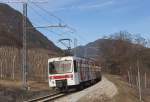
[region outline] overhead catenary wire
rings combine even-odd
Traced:
[[[42,20],[47,21],[45,22],[50,22],[49,19],[44,19],[46,18],[42,15],[35,9],[30,5],[29,4],[29,8],[33,10],[32,11],[36,12],[34,13],[36,14],[42,18]],[[56,36],[58,36],[61,37],[59,36],[63,37],[63,34],[58,33],[54,31],[51,29],[46,28],[43,30],[46,30],[52,33],[56,34]],[[45,28],[41,26],[42,27],[38,26],[40,27],[34,27],[38,29]]]
[[[63,20],[57,16],[52,13],[53,12],[48,11],[45,9],[41,7],[35,3],[31,3],[36,6],[42,10],[50,16],[54,17],[55,18],[60,22],[63,22]]]
[[[81,39],[77,42],[80,43],[82,46],[81,41],[86,43],[89,42],[87,39],[79,34],[78,34],[78,31],[74,28],[70,26],[67,24],[67,26],[65,28],[67,28],[69,31],[64,31],[64,32],[60,31],[60,29],[57,29],[57,31],[60,31],[61,34],[69,34],[70,36],[72,36],[73,39]],[[59,23],[62,23],[62,22],[65,23],[65,21],[61,18],[57,16],[50,11],[46,9],[41,7],[41,6],[37,5],[38,4],[32,3],[34,5],[46,13],[46,14],[48,14],[50,17],[53,17],[56,18],[59,21]],[[40,17],[44,18],[43,16],[40,16]],[[80,41],[80,40],[82,40]],[[38,13],[39,14],[39,13]],[[58,33],[57,33],[58,34]],[[78,36],[78,37],[77,37]]]
[[[46,20],[44,21],[52,23],[47,19],[44,19],[46,18],[42,15],[35,9],[31,6],[29,6],[36,14],[42,18],[42,20]],[[59,34],[51,30],[49,31],[51,32],[61,36],[65,33],[66,33],[66,31],[61,33],[62,34]],[[39,29],[42,28],[44,27],[42,27],[35,27]],[[57,28],[57,30],[58,30],[58,29]],[[60,30],[60,29],[59,28],[59,30]]]
[[[28,6],[33,13],[35,13],[35,15],[39,16],[41,19],[42,20],[46,22],[50,22],[51,24],[51,21],[50,20],[46,18],[42,15],[33,7],[31,6],[33,5],[28,5]],[[60,38],[64,36],[63,35],[56,32],[51,29],[47,28],[43,29],[42,28],[34,27],[39,30],[42,29],[42,30],[47,32],[47,35],[49,35],[48,31],[49,32],[53,34],[55,34],[55,36],[60,37]],[[51,36],[54,40],[55,37],[52,37],[52,34]],[[30,30],[32,30],[31,28]]]
[[[31,3],[36,6],[45,12],[50,16],[55,17],[57,19],[61,22],[65,23],[65,21],[59,17],[55,15],[51,12],[45,9],[34,3]],[[70,27],[68,24],[66,28],[70,29],[72,32],[77,33],[77,30],[75,28],[71,27]],[[85,40],[87,41],[85,38],[79,35],[79,37],[80,37]]]
[[[52,25],[48,26],[39,26],[35,27],[37,26],[27,28],[30,29],[28,30],[35,28],[37,29],[46,28],[44,29],[49,28],[47,27],[55,28],[53,27],[58,27],[58,26]],[[31,9],[39,16],[45,21],[49,21],[48,22],[50,21],[48,19],[44,19],[47,18],[42,15],[38,13],[40,12],[37,12],[34,8],[30,6]],[[46,29],[49,30],[48,31],[57,35],[63,37],[62,35],[52,30],[51,30]],[[59,27],[62,26],[60,22],[59,25]]]
[[[27,6],[37,15],[42,19],[40,20],[45,20],[43,21],[48,22],[53,23],[48,19],[46,18],[42,15],[34,8],[30,5]]]
[[[47,22],[51,22],[51,21],[47,19],[47,18],[42,15],[36,10],[31,6],[29,4],[32,4],[40,9],[50,16],[53,17],[59,21],[59,23],[63,23],[61,22],[65,23],[65,21],[61,18],[57,16],[54,14],[52,14],[54,13],[42,7],[37,4],[35,3],[37,2],[29,2],[28,4],[29,7],[38,15],[44,20]],[[78,43],[82,44],[80,43],[81,41],[86,43],[89,42],[86,38],[78,34],[78,32],[75,28],[71,27],[67,24],[67,25],[66,29],[67,27],[70,31],[61,32],[60,29],[57,29],[57,32],[59,30],[61,34],[65,34],[63,33],[67,34],[66,33],[70,35],[70,37],[71,35],[73,39],[74,38],[79,39]]]

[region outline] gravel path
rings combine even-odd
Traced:
[[[54,102],[77,102],[82,99],[85,99],[91,102],[91,99],[97,99],[101,97],[102,96],[104,96],[111,99],[112,97],[118,93],[118,91],[115,85],[106,78],[104,77],[102,77],[102,81],[101,81],[94,85],[88,88],[76,93],[70,95],[59,99],[56,101]]]

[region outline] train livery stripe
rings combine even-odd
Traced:
[[[73,78],[73,75],[71,74],[67,75],[61,75],[53,76],[49,76],[50,79],[64,79],[69,78]]]

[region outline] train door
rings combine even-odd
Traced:
[[[86,64],[87,68],[87,72],[88,80],[90,80],[90,71],[89,64],[88,60]]]
[[[79,84],[80,83],[79,70],[78,72],[79,68],[78,63],[75,59],[73,62],[74,64],[74,68],[73,66],[74,70],[74,79],[76,84]]]
[[[84,81],[83,80],[83,69],[82,64],[82,60],[80,60],[79,64],[79,68],[80,78],[80,82]]]

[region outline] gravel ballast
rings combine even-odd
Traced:
[[[94,85],[79,92],[74,93],[65,97],[59,99],[54,102],[82,102],[80,101],[85,102],[96,102],[96,100],[99,101],[99,100],[103,100],[103,102],[108,102],[106,101],[110,99],[118,93],[117,87],[110,81],[107,78],[103,77],[102,76],[102,81],[101,81]]]

